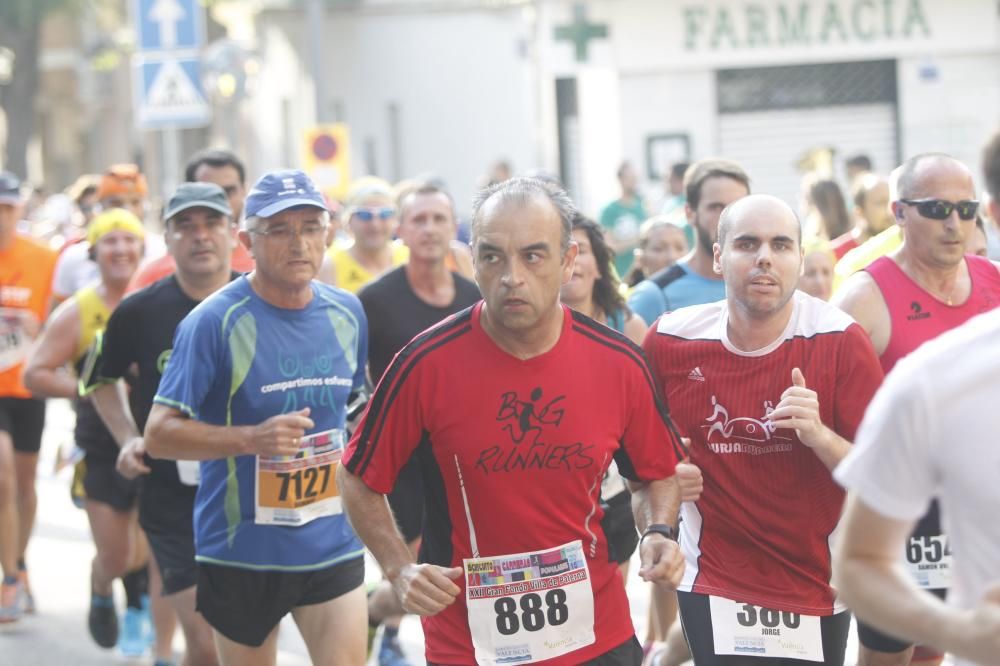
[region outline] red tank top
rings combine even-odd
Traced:
[[[865,269],[873,278],[881,291],[889,310],[891,325],[890,340],[880,359],[884,372],[888,373],[897,362],[924,343],[949,330],[957,327],[978,314],[991,310],[1000,304],[1000,271],[987,259],[972,255],[966,255],[965,259],[969,272],[971,284],[970,296],[963,304],[949,306],[930,294],[907,275],[894,260],[887,256],[881,257]]]

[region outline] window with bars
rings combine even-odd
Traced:
[[[716,75],[719,113],[729,113],[786,109],[796,109],[886,102],[895,104],[897,97],[896,69],[894,60],[836,63],[719,70]]]

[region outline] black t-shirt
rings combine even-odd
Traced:
[[[419,333],[449,316],[463,310],[479,301],[481,297],[477,285],[456,273],[452,273],[455,283],[455,298],[449,306],[437,307],[427,303],[415,294],[406,276],[405,265],[393,270],[366,286],[358,295],[363,305],[369,324],[369,369],[372,382],[376,385],[397,352]]]
[[[140,432],[144,430],[163,371],[171,353],[175,329],[182,319],[200,303],[183,292],[174,274],[170,275],[125,298],[112,315],[107,325],[99,352],[95,359],[88,386],[111,382],[130,376],[135,377],[129,397],[131,411]],[[146,455],[146,461],[152,470],[144,479],[140,502],[140,520],[146,528],[190,531],[196,486],[185,485],[180,480],[176,461],[154,459]],[[231,279],[238,277],[239,273],[231,273]]]

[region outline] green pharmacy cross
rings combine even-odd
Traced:
[[[590,40],[598,38],[607,38],[608,34],[607,24],[594,24],[587,21],[585,4],[575,4],[573,12],[573,22],[569,25],[555,27],[554,36],[556,40],[573,42],[575,49],[575,58],[577,62],[585,62],[588,58],[588,48]]]

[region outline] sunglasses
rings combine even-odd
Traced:
[[[369,222],[373,220],[377,217],[381,220],[387,220],[395,216],[396,212],[394,207],[379,207],[377,208],[358,208],[353,211],[352,215],[363,222]]]
[[[957,210],[959,218],[966,221],[974,220],[980,203],[974,200],[969,200],[954,202],[936,199],[926,199],[916,200],[900,199],[901,203],[914,206],[922,216],[937,220],[945,220],[949,218],[953,210]]]

